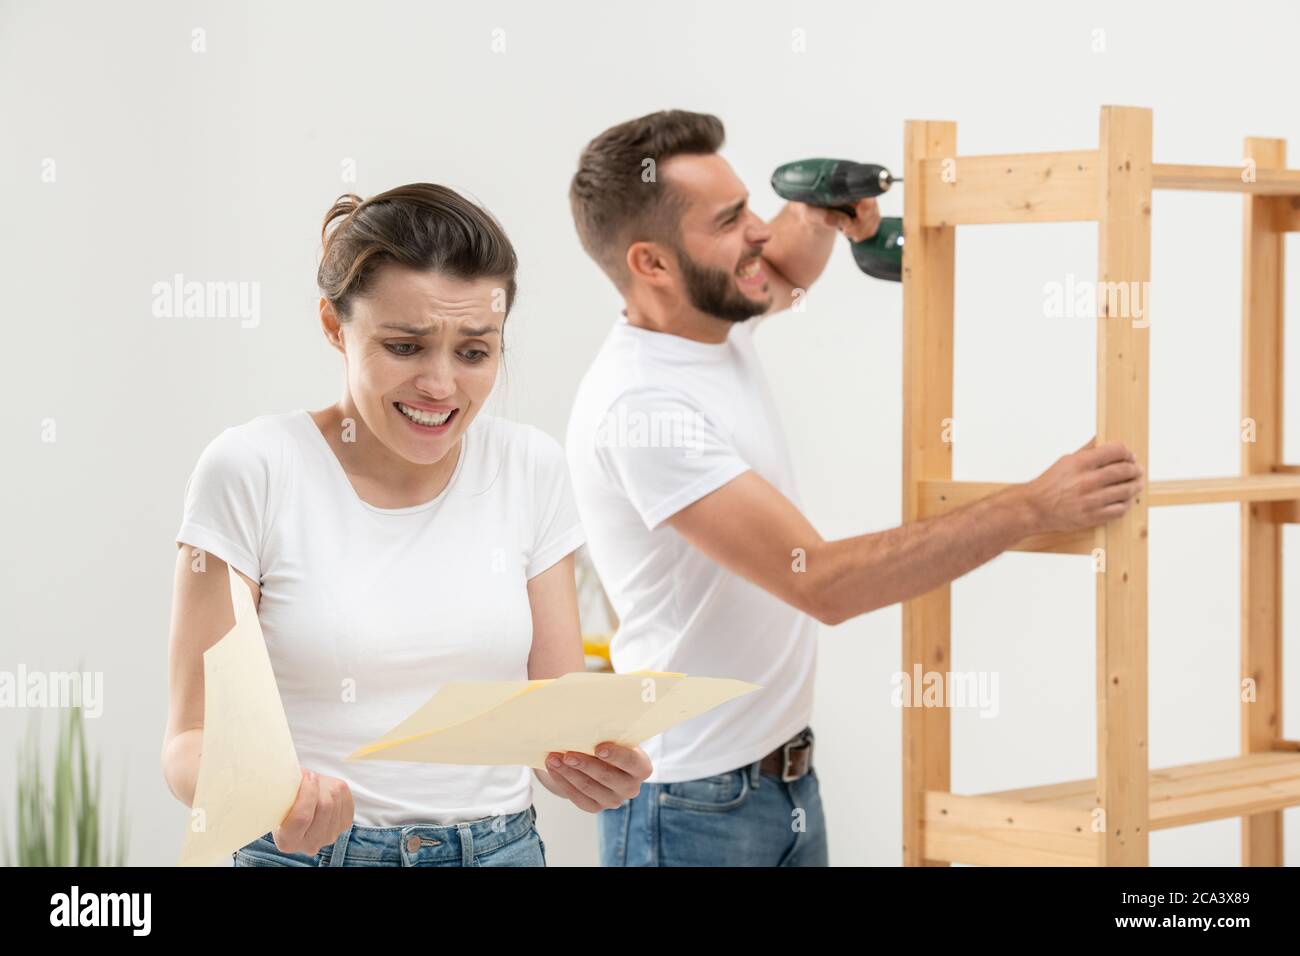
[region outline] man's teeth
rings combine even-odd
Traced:
[[[761,265],[761,261],[758,257],[736,270],[737,275],[742,278],[750,278],[756,275],[760,271]]]
[[[439,426],[446,422],[454,410],[436,413],[413,408],[398,401],[397,406],[401,412],[416,423],[428,426]]]

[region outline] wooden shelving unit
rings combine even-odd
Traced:
[[[959,157],[952,122],[909,121],[905,127],[904,293],[904,521],[934,516],[999,490],[999,483],[952,481],[952,444],[943,438],[952,419],[955,226],[964,224],[1097,221],[1101,290],[1116,282],[1143,291],[1150,278],[1150,224],[1153,189],[1230,191],[1243,193],[1243,418],[1253,422],[1253,441],[1242,441],[1241,475],[1150,483],[1124,518],[1082,533],[1037,536],[1018,543],[1016,550],[1092,555],[1097,567],[1097,778],[977,795],[950,792],[951,713],[943,706],[903,708],[904,860],[905,865],[1147,865],[1150,831],[1225,818],[1242,818],[1242,865],[1282,865],[1282,809],[1300,804],[1300,743],[1281,739],[1281,524],[1300,520],[1300,468],[1282,463],[1283,235],[1300,229],[1300,170],[1286,170],[1284,140],[1247,137],[1242,167],[1153,164],[1150,109],[1103,106],[1097,150]],[[1147,508],[1232,501],[1241,503],[1241,679],[1253,681],[1253,699],[1241,703],[1241,756],[1152,770],[1147,761]],[[1121,298],[1098,295],[1097,441],[1120,440],[1147,462],[1149,319],[1106,313]],[[903,670],[945,673],[951,662],[950,585],[903,604]]]

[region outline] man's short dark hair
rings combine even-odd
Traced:
[[[583,151],[570,187],[570,204],[579,238],[585,250],[621,289],[628,279],[625,261],[627,246],[638,241],[675,242],[679,234],[679,218],[684,205],[659,174],[660,163],[676,155],[715,153],[722,147],[725,137],[724,125],[715,115],[667,109],[611,127],[591,141]]]

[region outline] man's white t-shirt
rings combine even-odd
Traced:
[[[725,343],[710,344],[639,328],[620,318],[608,335],[579,388],[568,427],[567,455],[592,560],[620,621],[610,647],[615,671],[654,670],[747,680],[763,687],[677,726],[643,744],[655,767],[650,782],[676,782],[718,774],[756,761],[808,725],[811,715],[816,652],[816,621],[709,558],[685,540],[664,520],[751,469],[799,506],[792,468],[774,403],[752,341],[756,319],[734,324]]]
[[[526,681],[533,626],[526,584],[584,542],[561,446],[535,427],[480,415],[468,426],[452,478],[436,499],[396,510],[374,507],[359,498],[330,445],[307,410],[261,416],[224,431],[205,448],[187,484],[184,516],[176,540],[215,555],[261,585],[259,618],[297,754],[303,767],[348,781],[354,800],[356,825],[377,827],[453,823],[524,810],[531,804],[531,771],[524,767],[459,766],[371,760],[344,762],[343,757],[388,731],[422,705],[446,681]]]

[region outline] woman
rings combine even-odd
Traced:
[[[444,681],[546,679],[583,668],[572,555],[583,541],[561,446],[537,429],[478,414],[497,380],[506,318],[515,296],[516,253],[492,216],[445,187],[413,183],[370,198],[343,195],[324,218],[320,317],[326,340],[343,355],[346,385],[341,401],[326,409],[265,415],[224,431],[205,448],[187,486],[175,576],[170,657],[170,710],[163,750],[164,775],[177,799],[192,804],[203,734],[203,653],[233,626],[227,562],[251,588],[303,774],[296,801],[279,827],[235,853],[236,865],[544,865],[544,846],[535,828],[529,769],[342,760],[344,755],[382,735],[416,709]],[[597,755],[552,754],[536,778],[548,789],[593,814],[635,795],[652,769],[644,751],[610,744],[597,746]]]

